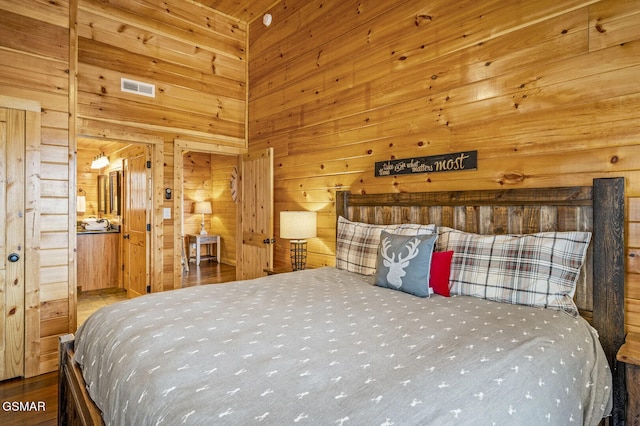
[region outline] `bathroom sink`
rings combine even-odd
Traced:
[[[92,217],[83,219],[77,230],[78,232],[89,233],[119,232],[119,226],[113,226],[108,219],[104,218],[98,218]]]
[[[106,227],[89,227],[88,229],[81,225],[77,227],[77,233],[87,234],[110,233],[118,233],[120,230],[118,225],[110,225]]]

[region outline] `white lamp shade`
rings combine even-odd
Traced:
[[[212,212],[212,207],[210,202],[204,201],[202,202],[196,202],[194,208],[194,213],[199,214],[211,214]]]
[[[280,237],[284,239],[298,239],[313,238],[317,236],[317,216],[316,212],[306,211],[282,211],[280,214]]]

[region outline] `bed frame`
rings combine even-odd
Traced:
[[[376,224],[409,223],[434,224],[480,234],[520,234],[547,231],[591,231],[593,235],[576,293],[575,300],[581,315],[596,328],[613,374],[614,391],[612,416],[606,420],[615,425],[624,425],[626,394],[624,368],[617,366],[616,353],[624,342],[624,178],[619,178],[594,179],[592,186],[524,189],[414,193],[370,194],[352,194],[348,192],[336,192],[336,216],[342,216],[352,221]]]
[[[619,178],[594,179],[593,186],[504,190],[377,194],[352,194],[341,191],[336,192],[336,217],[341,216],[353,221],[382,224],[399,223],[433,223],[475,233],[490,234],[525,233],[556,230],[561,231],[580,230],[593,232],[593,238],[576,295],[576,302],[581,314],[597,329],[614,377],[613,414],[606,422],[616,425],[624,425],[625,389],[624,369],[616,366],[616,353],[624,341],[624,178]],[[103,424],[100,412],[89,396],[79,367],[73,361],[74,335],[60,337],[58,425],[96,425]]]

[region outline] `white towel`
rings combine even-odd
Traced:
[[[85,213],[86,209],[86,197],[82,195],[78,195],[77,198],[77,204],[76,209],[77,213]]]

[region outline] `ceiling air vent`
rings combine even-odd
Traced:
[[[155,85],[136,81],[124,78],[121,78],[121,91],[150,97],[155,97]]]

